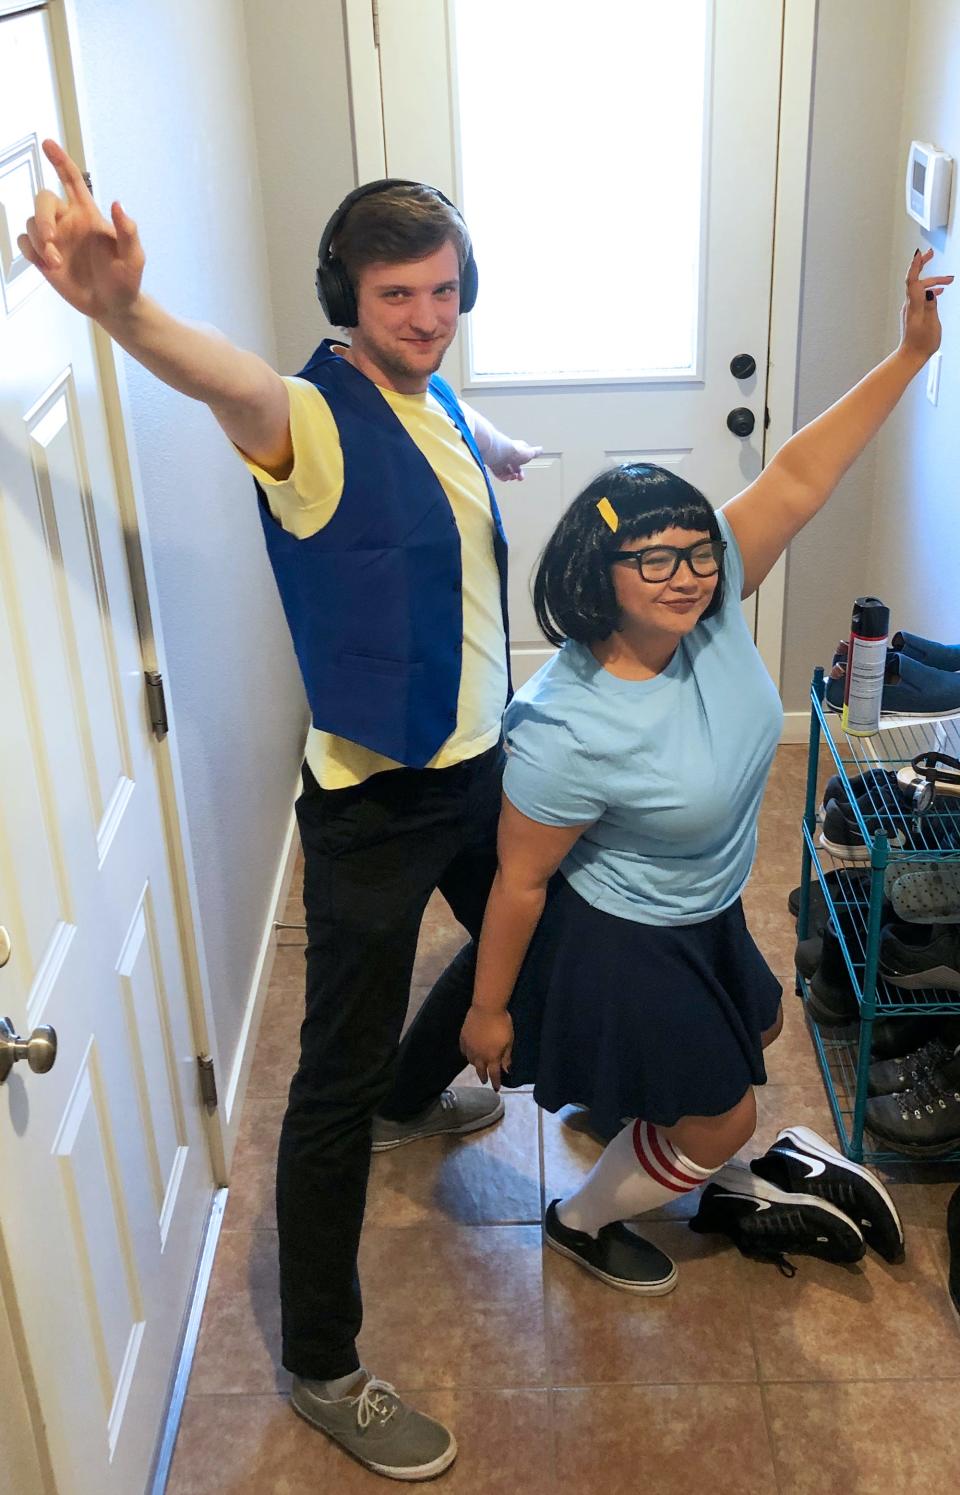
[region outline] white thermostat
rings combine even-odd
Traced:
[[[946,226],[949,211],[953,158],[928,143],[912,141],[909,152],[905,184],[906,212],[925,229],[932,231]]]

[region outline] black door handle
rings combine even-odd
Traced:
[[[741,353],[734,356],[730,364],[730,370],[734,377],[741,380],[751,377],[756,371],[756,359],[748,353]]]
[[[726,419],[726,424],[729,430],[739,437],[743,438],[747,437],[753,432],[756,422],[754,414],[748,407],[737,407],[730,411]]]

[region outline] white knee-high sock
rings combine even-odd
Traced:
[[[695,1189],[718,1169],[700,1167],[687,1158],[653,1125],[639,1119],[628,1124],[610,1142],[581,1186],[557,1204],[557,1214],[562,1224],[595,1237],[604,1225],[652,1210],[668,1200]]]

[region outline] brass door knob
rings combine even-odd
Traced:
[[[0,1018],[0,1084],[4,1083],[13,1065],[24,1058],[33,1072],[39,1074],[48,1072],[54,1065],[57,1053],[57,1037],[54,1029],[47,1025],[36,1027],[28,1039],[19,1038],[9,1018]]]

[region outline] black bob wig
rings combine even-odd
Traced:
[[[651,464],[627,464],[602,472],[572,503],[557,525],[542,554],[534,580],[533,597],[536,619],[546,639],[559,647],[567,638],[586,644],[605,639],[619,627],[619,612],[608,557],[627,541],[650,537],[670,528],[708,532],[713,540],[723,539],[711,504],[698,489],[668,470]],[[724,597],[724,568],[721,561],[715,592],[702,616],[703,620],[719,612]],[[596,506],[605,496],[620,522],[614,533]]]

